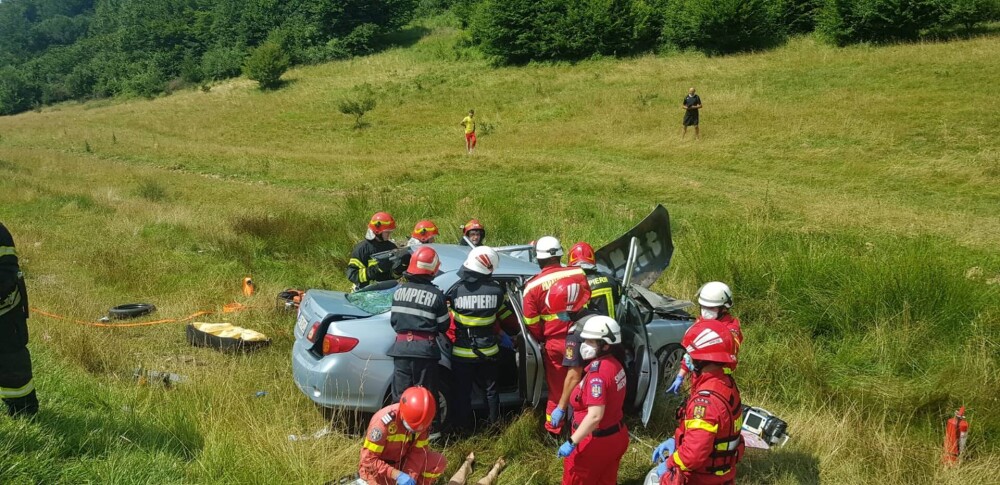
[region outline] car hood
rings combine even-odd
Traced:
[[[658,204],[655,209],[642,221],[622,236],[596,251],[596,257],[599,269],[613,275],[620,280],[624,280],[630,242],[634,236],[638,241],[638,251],[632,283],[647,288],[651,286],[669,266],[674,247],[671,234],[669,214],[664,206]]]

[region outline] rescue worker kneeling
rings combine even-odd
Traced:
[[[626,374],[622,364],[613,354],[621,342],[621,331],[617,322],[608,316],[595,316],[586,320],[580,334],[583,341],[580,347],[580,355],[586,362],[586,373],[579,385],[573,391],[570,400],[573,410],[573,432],[568,440],[558,449],[558,456],[565,458],[562,485],[616,485],[620,462],[628,447],[629,437],[627,428],[623,421],[623,408],[626,392]]]
[[[660,444],[653,452],[653,463],[663,462],[657,468],[661,485],[691,484],[696,485],[734,484],[737,464],[743,456],[744,444],[741,432],[743,417],[739,390],[731,374],[725,372],[725,366],[736,364],[736,345],[732,334],[725,324],[716,320],[700,320],[685,333],[682,343],[693,363],[691,395],[678,411],[678,426],[674,437]]]
[[[376,413],[371,419],[360,455],[359,476],[370,485],[429,485],[435,483],[448,465],[444,456],[429,449],[429,429],[436,413],[436,402],[430,391],[423,387],[412,387],[404,391],[399,403],[389,405]]]

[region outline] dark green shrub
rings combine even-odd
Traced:
[[[338,110],[342,113],[346,115],[354,116],[354,128],[359,129],[368,125],[363,120],[363,116],[368,112],[374,109],[376,105],[376,100],[370,88],[366,86],[365,87],[355,99],[345,99],[340,101],[338,105]]]
[[[824,3],[824,0],[787,0],[785,8],[784,18],[783,22],[789,34],[796,34],[812,32],[815,28],[816,24],[816,18],[820,9]]]
[[[883,42],[916,40],[929,29],[939,27],[941,18],[939,0],[826,0],[819,14],[816,30],[829,41],[841,46],[859,42]]]
[[[13,114],[30,109],[34,104],[38,102],[40,93],[38,88],[29,81],[23,73],[11,66],[0,67],[0,115]]]
[[[471,33],[474,42],[480,45],[485,54],[503,63],[522,63],[532,60],[575,60],[597,55],[621,55],[646,50],[654,44],[659,25],[659,17],[651,3],[644,0],[583,0],[572,2],[557,0],[485,0],[478,8],[471,21]]]
[[[239,75],[244,62],[246,59],[246,53],[242,48],[234,47],[219,46],[205,51],[201,61],[201,71],[206,79],[219,80]]]
[[[968,32],[972,30],[976,24],[1000,20],[1000,0],[941,0],[941,21],[944,26],[961,26]]]
[[[273,89],[280,86],[280,78],[289,68],[290,61],[288,55],[283,52],[279,44],[272,42],[266,42],[253,51],[243,67],[244,74],[250,79],[258,82],[262,89]]]
[[[783,43],[787,36],[786,26],[782,22],[785,12],[783,0],[667,0],[661,39],[665,47],[685,49],[693,48],[711,54],[721,54],[770,48]]]
[[[366,23],[358,26],[352,32],[342,39],[340,45],[350,53],[356,55],[363,55],[371,53],[375,50],[376,38],[380,32],[379,26],[371,23]]]

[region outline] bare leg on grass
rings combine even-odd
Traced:
[[[477,485],[492,485],[496,480],[503,467],[507,464],[506,463],[503,457],[499,457],[492,468],[488,474],[477,482]]]
[[[474,453],[470,452],[470,453],[453,477],[449,481],[448,485],[465,485],[469,475],[472,473],[472,468],[475,458]]]

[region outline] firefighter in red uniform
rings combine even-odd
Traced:
[[[463,235],[463,240],[459,243],[475,247],[481,246],[484,242],[486,233],[484,226],[476,219],[472,219],[463,226],[462,225]]]
[[[436,413],[436,402],[430,391],[422,387],[412,387],[403,392],[399,403],[390,405],[377,412],[371,419],[360,455],[359,476],[370,485],[429,485],[435,483],[448,465],[444,456],[429,449],[429,438],[428,431]]]
[[[697,321],[706,320],[716,320],[724,324],[729,330],[733,337],[735,346],[735,354],[738,356],[743,337],[740,320],[730,313],[733,303],[732,293],[729,287],[725,283],[715,281],[704,284],[698,291],[698,302],[701,307],[701,311]],[[684,378],[688,374],[690,366],[689,362],[690,358],[686,356],[671,386],[667,389],[668,393],[678,394]],[[738,364],[734,363],[724,367],[727,372],[734,372]]]
[[[725,366],[737,364],[736,345],[733,335],[725,325],[715,320],[701,320],[686,332],[682,343],[693,362],[691,395],[678,411],[678,426],[674,437],[659,445],[653,453],[654,464],[663,461],[658,468],[661,485],[705,485],[734,484],[737,464],[743,456],[744,444],[741,432],[743,418],[740,394],[732,374],[725,372]]]
[[[392,216],[385,212],[378,212],[371,217],[365,238],[354,247],[347,268],[347,277],[354,285],[355,290],[363,288],[374,282],[396,279],[393,273],[393,263],[389,258],[377,259],[372,256],[376,254],[397,249],[396,244],[391,240],[391,236],[396,227],[396,223]]]
[[[591,292],[590,300],[587,305],[589,309],[597,313],[616,318],[616,306],[621,299],[621,285],[614,276],[606,274],[597,270],[596,261],[596,255],[591,245],[585,242],[579,242],[571,248],[569,255],[569,265],[581,267],[586,275]]]
[[[629,437],[627,428],[623,421],[623,406],[626,394],[626,374],[621,362],[612,354],[613,347],[621,344],[621,331],[617,322],[608,316],[593,316],[584,323],[580,334],[583,339],[580,349],[581,356],[586,362],[586,373],[582,381],[573,391],[570,401],[573,407],[573,431],[569,439],[559,448],[558,456],[565,458],[562,485],[613,485],[617,483],[617,476],[620,462],[628,447]]]
[[[586,277],[580,268],[562,266],[560,260],[563,253],[560,243],[555,237],[546,236],[539,239],[535,245],[536,260],[542,270],[525,284],[522,299],[523,316],[527,330],[544,348],[542,357],[548,391],[547,396],[545,429],[550,433],[558,436],[561,428],[551,422],[551,414],[559,403],[567,372],[562,363],[564,357],[566,337],[572,323],[567,319],[562,319],[545,304],[548,291],[554,283],[564,278],[570,278],[580,283],[583,288],[587,286]]]

